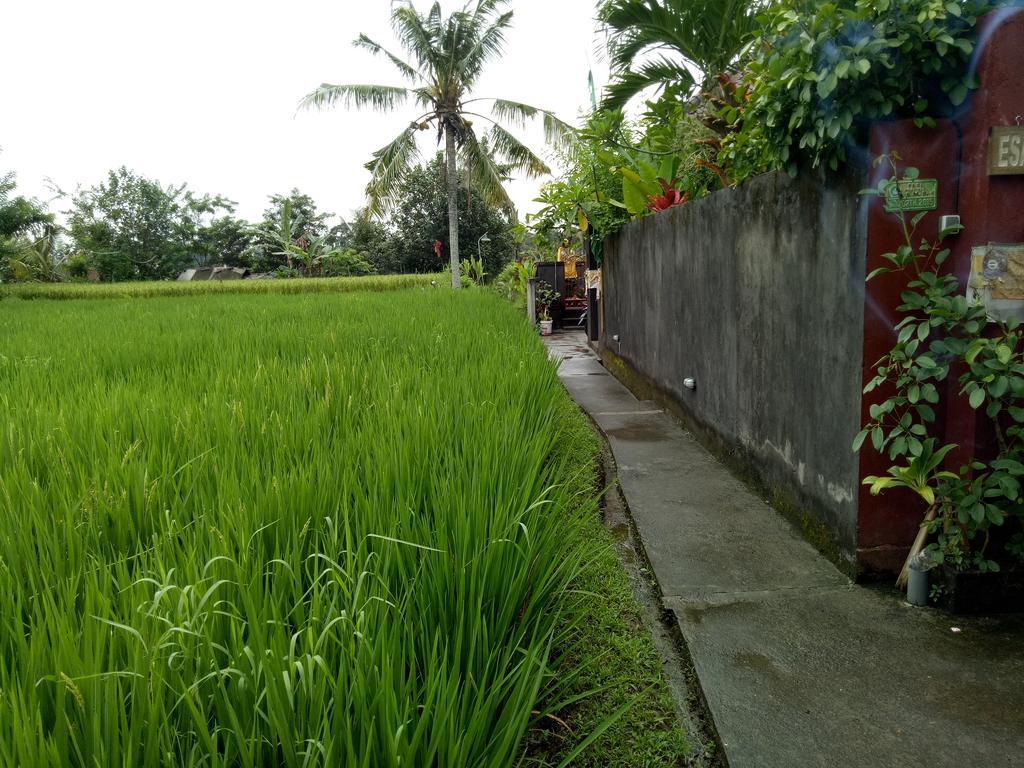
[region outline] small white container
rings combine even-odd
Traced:
[[[539,323],[540,328],[540,332],[542,336],[548,336],[552,335],[553,320],[540,320]]]

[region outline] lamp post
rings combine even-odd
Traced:
[[[491,242],[491,241],[487,233],[484,233],[478,240],[478,259],[482,264],[482,243],[487,243]]]

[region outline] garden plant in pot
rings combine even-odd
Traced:
[[[943,265],[951,252],[939,243],[928,241],[916,232],[924,213],[907,220],[900,214],[905,243],[892,253],[882,255],[891,264],[872,271],[867,280],[884,273],[899,273],[907,278],[895,327],[896,345],[875,366],[877,375],[865,386],[865,393],[879,392],[884,399],[870,405],[870,420],[854,440],[855,451],[868,442],[893,462],[884,476],[864,479],[875,495],[891,488],[906,488],[917,494],[926,506],[922,524],[897,585],[906,584],[910,562],[922,550],[933,559],[932,599],[957,612],[1020,610],[1024,605],[1024,330],[1018,319],[993,320],[982,303],[969,301],[956,275]],[[993,446],[957,466],[947,458],[957,446],[946,443],[936,413],[958,397],[981,415],[994,437]],[[865,192],[883,196],[896,176]],[[917,178],[916,169],[907,168],[903,179]],[[882,158],[892,164],[895,175],[897,156]]]
[[[560,294],[553,290],[550,285],[545,282],[540,282],[537,287],[536,296],[536,305],[541,335],[547,336],[552,334],[552,325],[551,308],[554,303],[559,298]]]

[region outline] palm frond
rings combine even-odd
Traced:
[[[486,62],[496,56],[502,53],[505,40],[505,33],[511,24],[513,13],[509,11],[500,16],[476,36],[476,40],[469,50],[463,57],[459,65],[465,76],[468,85],[476,80]]]
[[[451,101],[459,101],[458,95],[464,91],[470,81],[460,65],[463,57],[471,45],[474,34],[473,18],[465,12],[457,12],[450,15],[444,24],[443,29],[439,37],[441,54],[437,71],[437,80],[441,91],[449,96]]]
[[[438,36],[441,34],[443,25],[442,18],[442,12],[440,2],[435,2],[432,6],[427,17],[427,26],[431,32]]]
[[[538,108],[525,104],[502,99],[494,99],[491,110],[497,119],[514,123],[522,128],[542,111]]]
[[[368,107],[382,111],[391,111],[404,104],[410,95],[410,91],[406,88],[380,85],[337,85],[324,83],[300,101],[300,108],[311,109],[322,109],[340,103],[347,107],[363,108]]]
[[[390,209],[395,192],[420,155],[416,142],[417,126],[411,125],[404,130],[390,143],[373,153],[373,159],[365,166],[372,174],[366,190],[368,200],[367,215],[372,217],[385,212]]]
[[[15,175],[13,171],[8,173],[0,177],[0,203],[4,202],[8,199],[9,195],[16,187]]]
[[[425,73],[432,72],[437,68],[439,34],[434,28],[433,21],[420,15],[409,0],[405,1],[392,9],[391,22],[392,28],[402,47],[412,55],[419,67],[420,71]]]
[[[613,69],[628,69],[637,55],[647,48],[669,47],[697,64],[706,59],[710,51],[702,50],[699,39],[701,28],[708,24],[709,17],[720,15],[708,7],[713,5],[717,9],[723,5],[723,0],[670,0],[666,2],[653,2],[649,0],[613,0],[604,7],[602,18],[609,28],[617,33],[610,47],[610,59]]]
[[[468,130],[460,150],[460,158],[462,166],[472,187],[488,204],[500,207],[515,207],[504,186],[509,179],[505,170],[496,162],[494,157],[478,139],[473,131]]]
[[[545,175],[550,174],[550,169],[542,160],[520,141],[500,125],[495,124],[490,131],[491,141],[498,156],[507,161],[511,168],[523,172],[530,178],[534,178]]]
[[[478,0],[475,8],[473,12],[474,16],[481,17],[490,16],[508,4],[510,0]]]
[[[558,145],[564,144],[574,136],[576,132],[573,127],[556,117],[552,112],[522,103],[503,99],[494,99],[491,109],[492,113],[499,120],[510,122],[521,127],[525,126],[529,121],[539,116],[542,118],[546,141],[551,144]]]
[[[662,58],[663,59],[646,63],[636,69],[621,73],[614,82],[608,86],[602,104],[602,108],[609,111],[623,109],[630,100],[649,88],[662,89],[669,86],[673,86],[688,90],[696,84],[693,74],[685,65]]]
[[[677,60],[675,70],[686,69],[687,64],[700,72],[697,78],[690,77],[689,85],[705,84],[721,73],[731,70],[757,31],[757,13],[769,0],[609,0],[600,7],[599,17],[613,35],[609,47],[611,68],[618,82],[613,83],[612,102],[620,106],[629,98],[655,83],[637,88],[639,80],[636,76],[645,66],[639,63],[653,53],[661,53],[661,63]],[[687,84],[687,78],[679,79],[666,67],[671,79],[661,85]],[[658,70],[650,70],[647,74],[654,75]]]
[[[413,90],[413,94],[417,105],[423,108],[428,108],[433,109],[436,105],[438,95],[435,87],[431,86],[429,87],[420,87]]]
[[[353,42],[353,46],[365,49],[376,55],[383,55],[390,60],[403,76],[412,82],[416,82],[419,78],[418,72],[409,64],[364,34],[359,34],[361,35]]]
[[[417,10],[413,0],[392,0],[391,25],[404,55],[400,56],[366,35],[359,35],[354,45],[390,60],[411,83],[408,88],[367,85],[323,85],[303,99],[300,106],[320,108],[336,104],[390,111],[410,100],[426,113],[407,126],[391,143],[376,152],[366,166],[372,176],[367,186],[368,216],[386,212],[396,191],[419,156],[416,140],[417,132],[433,125],[441,139],[447,130],[453,132],[458,153],[478,187],[503,205],[511,203],[501,186],[509,170],[520,171],[533,178],[551,172],[543,160],[490,117],[466,111],[467,94],[486,64],[501,52],[513,14],[505,9],[510,0],[465,0],[465,6],[445,17],[439,2],[434,2],[424,14]],[[494,116],[521,124],[540,118],[549,143],[563,144],[575,131],[551,112],[513,101],[488,99]],[[495,123],[491,145],[479,141],[467,116],[478,116]]]

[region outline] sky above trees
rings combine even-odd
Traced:
[[[359,112],[295,112],[299,99],[322,82],[398,82],[388,63],[350,45],[361,31],[384,43],[392,41],[388,20],[391,0],[295,0],[285,4],[255,0],[183,0],[140,3],[130,0],[37,0],[5,9],[5,25],[11,31],[0,50],[0,143],[2,166],[18,173],[19,193],[50,200],[47,177],[67,192],[102,180],[110,168],[123,165],[166,183],[186,183],[198,193],[222,194],[238,202],[239,215],[257,220],[269,195],[297,187],[313,196],[321,207],[349,216],[361,204],[369,173],[362,167],[385,136],[393,135],[396,116]],[[477,93],[525,101],[550,110],[571,123],[589,102],[588,73],[592,66],[599,89],[606,79],[607,64],[596,51],[594,0],[514,0],[515,19],[502,63],[489,69]],[[521,212],[532,211],[539,182],[517,181],[509,189]],[[542,130],[535,128],[517,133],[532,146],[543,146]],[[429,158],[433,139],[425,136],[422,149]],[[441,2],[446,11],[462,3]]]

